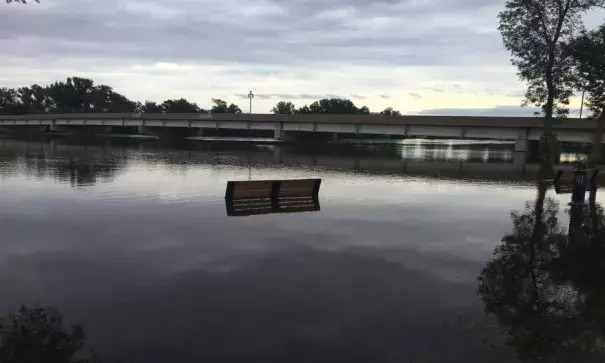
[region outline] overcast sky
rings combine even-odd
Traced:
[[[280,99],[302,105],[319,98],[336,96],[350,98],[358,105],[367,105],[376,112],[390,105],[406,113],[441,114],[475,114],[532,115],[533,109],[519,109],[525,85],[518,81],[497,29],[497,13],[503,9],[504,0],[140,0],[42,0],[39,4],[0,4],[0,86],[16,87],[34,83],[45,84],[71,76],[87,77],[111,86],[131,99],[161,101],[168,98],[183,97],[209,108],[213,96],[233,102],[248,111],[247,91],[254,91],[253,112],[266,113]],[[589,14],[586,19],[588,26],[595,27],[604,17],[602,12]],[[580,107],[576,99],[571,108]]]

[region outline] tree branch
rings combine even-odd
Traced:
[[[548,33],[548,28],[546,24],[545,18],[541,8],[540,7],[534,0],[529,0],[529,2],[539,15],[539,20],[541,21],[543,29],[542,28],[543,35],[550,49],[552,46],[552,42]]]

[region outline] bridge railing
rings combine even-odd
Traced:
[[[194,113],[72,113],[68,114],[42,114],[4,115],[0,116],[0,121],[41,120],[161,120],[165,121],[202,120],[227,121],[256,122],[312,123],[338,123],[361,124],[408,125],[451,126],[484,127],[530,128],[541,128],[543,124],[542,119],[534,117],[490,117],[468,116],[423,116],[415,115],[395,116],[373,115],[342,115],[320,114],[288,115],[262,114],[226,114]],[[560,122],[555,128],[562,129],[594,129],[597,121],[589,120],[566,119]]]

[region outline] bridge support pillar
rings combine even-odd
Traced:
[[[539,150],[539,141],[537,140],[517,139],[515,142],[514,153],[514,157],[515,163],[522,163],[524,164],[531,160],[535,159],[538,154]]]
[[[516,152],[520,152],[524,153],[528,151],[530,144],[529,146],[530,141],[525,139],[519,139],[515,141],[515,147],[514,151]]]
[[[139,126],[137,126],[137,133],[140,134],[146,134],[147,132],[147,127],[143,125]]]
[[[293,141],[297,138],[290,132],[284,131],[280,129],[276,129],[274,132],[274,138],[277,139],[285,141]]]
[[[275,146],[274,150],[273,151],[273,162],[276,166],[277,165],[282,163],[282,148],[279,146]]]

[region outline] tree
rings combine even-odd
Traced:
[[[603,134],[605,130],[605,23],[597,30],[586,32],[572,42],[571,53],[575,60],[578,83],[576,85],[578,89],[588,91],[587,105],[593,112],[598,121],[598,125],[593,137],[593,148],[591,153],[589,162],[593,165],[598,164],[601,153],[601,145]]]
[[[236,114],[241,114],[242,112],[242,111],[239,106],[236,105],[232,103],[228,106],[227,113]]]
[[[92,103],[91,112],[111,112],[124,113],[135,112],[137,108],[137,103],[114,91],[110,86],[103,85],[93,87],[91,94]]]
[[[94,81],[85,78],[75,77],[67,78],[66,82],[56,82],[47,87],[48,96],[52,99],[54,104],[51,112],[58,113],[72,113],[89,112],[93,107],[94,103],[91,96],[93,91]]]
[[[18,89],[17,91],[21,105],[23,105],[23,109],[28,113],[46,113],[53,109],[54,105],[53,100],[49,96],[46,88],[35,84],[30,87],[23,87]]]
[[[366,106],[361,106],[363,107],[359,108],[357,113],[360,114],[369,115],[371,113],[369,108]]]
[[[275,114],[292,114],[296,113],[296,109],[295,105],[291,102],[280,101],[272,108],[271,112]]]
[[[50,111],[53,106],[53,100],[49,98],[45,88],[35,84],[30,87],[23,87],[16,89],[0,88],[0,114],[15,114],[38,113],[45,113]]]
[[[163,108],[155,102],[149,101],[145,101],[145,102],[141,107],[141,112],[146,113],[160,113],[164,112]]]
[[[332,98],[330,99],[324,99],[317,101],[313,102],[309,107],[311,113],[318,114],[358,114],[358,109],[352,101],[347,99]]]
[[[323,99],[313,102],[310,106],[305,106],[299,109],[298,113],[325,114],[370,114],[370,109],[366,106],[359,108],[349,99],[333,98],[329,99]]]
[[[126,97],[114,91],[112,87],[105,85],[95,85],[93,80],[79,77],[67,78],[66,82],[56,82],[44,88],[35,85],[30,89],[26,87],[19,89],[22,103],[30,113],[44,112],[63,113],[96,112],[134,112],[137,108],[136,102],[130,100]]]
[[[0,88],[0,114],[9,115],[15,114],[24,113],[22,108],[19,108],[19,101],[18,103],[19,97],[17,92],[15,89],[7,88]]]
[[[590,8],[604,4],[605,0],[508,0],[505,6],[505,10],[499,14],[499,29],[502,35],[505,47],[512,55],[512,64],[518,68],[518,77],[528,83],[524,104],[533,104],[542,108],[544,119],[544,134],[547,139],[551,139],[554,115],[566,116],[569,99],[573,94],[574,86],[574,79],[572,69],[573,64],[571,56],[566,51],[565,45],[571,42],[583,25],[581,15]]]
[[[214,105],[213,106],[211,109],[211,113],[227,113],[228,106],[226,102],[220,99],[214,99],[213,97],[212,101]]]
[[[201,111],[198,105],[190,102],[182,98],[181,99],[167,100],[162,103],[160,107],[162,108],[164,112],[169,113],[197,113]]]
[[[401,116],[401,114],[399,111],[392,109],[394,108],[389,107],[380,112],[380,115],[393,116]]]
[[[214,105],[211,109],[210,113],[224,113],[241,114],[242,110],[236,105],[232,103],[229,105],[224,101],[220,99],[211,99],[214,104]]]
[[[300,107],[299,109],[294,112],[297,114],[311,114],[312,112],[309,106],[307,105]]]

